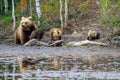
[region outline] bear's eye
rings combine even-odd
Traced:
[[[59,30],[57,33],[59,34]]]
[[[23,24],[23,22],[20,23]]]

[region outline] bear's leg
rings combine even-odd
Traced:
[[[97,33],[96,39],[100,39],[100,33]]]
[[[59,40],[61,40],[61,36],[60,35]]]
[[[25,39],[23,35],[20,39],[20,43],[23,45],[25,43]]]
[[[90,37],[88,37],[87,40],[90,40]]]
[[[37,34],[37,39],[40,40],[41,40],[44,34],[42,31],[41,33]]]
[[[14,43],[16,44],[20,44],[20,38],[19,40],[16,36],[14,39]]]
[[[20,40],[20,41],[22,45],[29,41],[30,40],[29,36],[22,36]]]

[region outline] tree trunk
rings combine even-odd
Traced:
[[[13,29],[12,29],[14,32],[15,28],[15,18],[14,7],[14,0],[12,0],[12,12],[13,24]]]
[[[0,2],[0,12],[2,15],[2,0],[0,0],[1,4]]]
[[[62,9],[62,0],[60,0],[60,9],[59,13],[60,11],[60,16],[61,24],[62,30],[63,28],[63,20]]]
[[[67,26],[68,14],[68,0],[65,0],[65,28]]]
[[[30,2],[29,1],[30,5],[30,14],[32,17],[32,6],[31,5],[32,1],[30,0],[29,0]]]
[[[8,12],[8,1],[6,0],[4,0],[5,8],[5,14],[9,13]]]
[[[36,9],[38,17],[38,24],[40,24],[40,21],[39,21],[41,14],[40,3],[39,4],[40,0],[35,0],[36,5]]]

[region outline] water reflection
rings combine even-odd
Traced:
[[[20,72],[20,67],[18,57],[9,57],[5,58],[0,58],[0,79],[3,80],[17,80],[17,79],[21,80],[25,79],[26,80],[45,80],[73,80],[90,79],[120,79],[120,74],[119,69],[120,63],[115,60],[111,59],[113,60],[108,59],[106,60],[102,63],[101,61],[97,61],[98,63],[94,62],[97,60],[93,61],[90,61],[86,59],[87,60],[80,58],[73,58],[75,59],[69,57],[65,57],[63,58],[59,57],[43,58],[38,57],[34,58],[20,58],[22,61],[27,60],[21,65],[23,68],[23,64],[26,65],[26,70],[22,72],[21,70]],[[35,64],[30,64],[34,61]],[[38,59],[39,61],[35,63]],[[28,63],[29,61],[29,65]]]

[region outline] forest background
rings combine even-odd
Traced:
[[[0,39],[3,40],[4,40],[11,37],[16,29],[18,27],[22,16],[29,17],[27,16],[32,16],[34,21],[40,29],[45,30],[47,30],[53,27],[61,27],[66,28],[66,32],[70,33],[72,29],[73,33],[75,31],[81,32],[81,25],[86,26],[84,25],[91,21],[94,23],[104,24],[105,25],[111,27],[117,27],[119,31],[120,21],[120,0],[0,0]],[[77,26],[78,28],[74,27]],[[39,11],[36,10],[38,9]],[[39,20],[39,24],[38,22]]]

